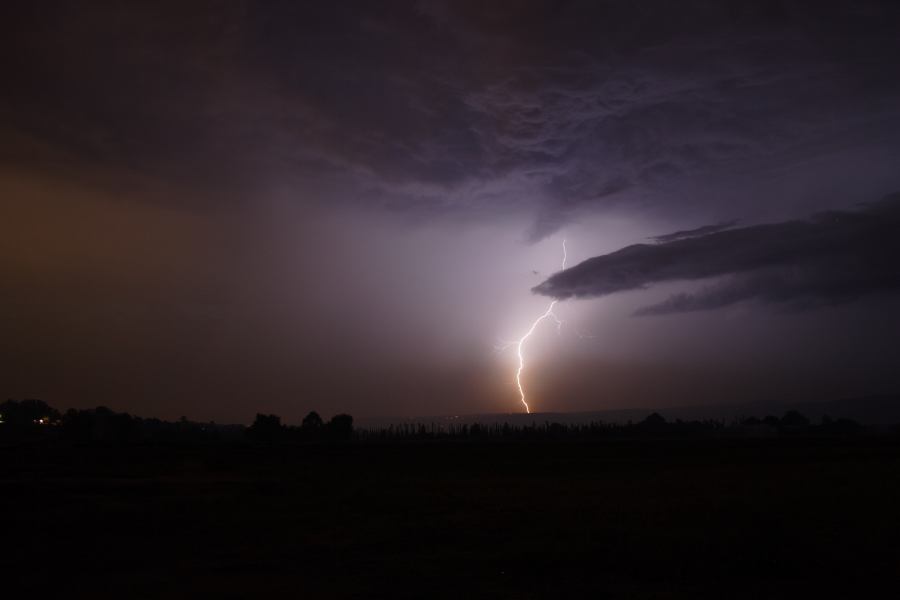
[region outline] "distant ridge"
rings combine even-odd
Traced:
[[[659,408],[617,409],[577,412],[511,413],[494,413],[430,416],[406,418],[375,417],[357,419],[357,425],[362,428],[374,428],[387,426],[391,424],[493,424],[528,425],[534,423],[554,422],[572,424],[599,422],[623,424],[629,421],[638,422],[656,411],[668,420],[722,420],[727,422],[742,417],[774,415],[779,416],[789,410],[797,410],[817,423],[825,414],[833,418],[850,418],[864,425],[891,425],[900,423],[900,394],[887,395],[874,395],[818,402],[762,401],[737,404]]]

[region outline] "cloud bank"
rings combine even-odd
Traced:
[[[649,238],[658,243],[664,243],[705,235],[732,228],[739,222],[736,219],[719,223],[688,230],[682,230],[663,235],[656,236]]]
[[[623,291],[643,289],[657,283],[688,280],[720,279],[697,292],[673,295],[661,303],[636,309],[635,315],[658,315],[719,308],[747,300],[803,308],[849,301],[867,294],[900,290],[900,194],[894,194],[855,211],[832,211],[819,213],[808,219],[752,226],[698,235],[652,245],[636,244],[606,255],[595,257],[554,275],[533,289],[537,293],[560,299],[597,297]]]

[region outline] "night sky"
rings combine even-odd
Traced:
[[[40,398],[60,408],[105,406],[146,416],[248,423],[256,412],[273,412],[294,423],[310,410],[366,417],[519,412],[515,348],[496,349],[521,337],[554,298],[562,327],[543,322],[528,341],[525,379],[533,411],[554,412],[735,403],[762,400],[821,400],[900,391],[900,265],[900,4],[893,1],[481,2],[33,2],[4,5],[0,16],[0,398]],[[565,239],[568,269],[560,272]]]

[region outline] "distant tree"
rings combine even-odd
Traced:
[[[142,429],[142,420],[125,413],[117,413],[106,407],[102,406],[93,409],[83,410],[69,409],[61,419],[61,429],[62,437],[71,441],[86,442],[122,443],[140,441],[144,436]]]
[[[825,414],[822,418],[820,428],[824,433],[835,434],[850,434],[857,433],[862,430],[862,426],[857,422],[853,420],[845,418],[835,420]]]
[[[69,409],[63,416],[61,430],[63,437],[71,441],[84,442],[90,441],[93,423],[92,416],[88,411],[73,409]]]
[[[117,413],[106,407],[99,407],[94,410],[94,438],[98,441],[123,443],[122,442],[136,441],[139,436],[139,432],[136,421],[132,416],[127,413]]]
[[[312,411],[303,418],[301,425],[301,434],[304,439],[315,439],[320,437],[324,423],[320,415],[316,411]]]
[[[6,427],[17,430],[26,430],[38,426],[54,424],[59,420],[59,413],[45,402],[35,399],[26,399],[21,401],[8,400],[0,405],[0,419]]]
[[[335,440],[350,440],[353,434],[353,417],[348,414],[337,414],[327,424],[328,438]]]
[[[666,430],[667,426],[667,423],[664,417],[655,412],[648,416],[636,426],[641,431],[653,433],[658,433]]]
[[[566,437],[569,432],[568,428],[566,425],[556,422],[547,424],[545,432],[548,438],[555,439],[562,439]]]
[[[771,415],[767,415],[762,420],[765,425],[772,427],[776,427],[780,425],[780,420],[778,417]]]
[[[247,436],[254,441],[270,442],[277,441],[283,438],[286,429],[282,426],[280,417],[276,415],[272,414],[267,415],[258,413],[252,425],[246,431]]]
[[[810,425],[809,419],[796,410],[790,410],[785,413],[780,422],[783,427],[794,429],[804,428]]]

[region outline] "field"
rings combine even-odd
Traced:
[[[0,448],[0,504],[3,516],[3,586],[23,585],[34,594],[58,588],[58,597],[158,598],[365,597],[412,598],[486,597],[765,598],[795,597],[813,592],[858,594],[863,587],[900,577],[900,446],[893,438],[863,437],[852,439],[807,439],[504,443],[443,442],[382,444],[264,445],[239,444],[98,446],[36,445]]]

